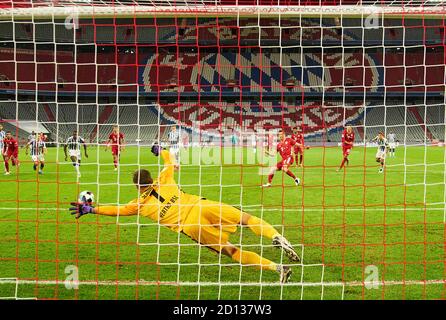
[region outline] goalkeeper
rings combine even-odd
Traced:
[[[199,243],[219,253],[223,253],[241,264],[256,266],[261,269],[279,272],[281,283],[286,283],[290,277],[292,272],[290,267],[281,264],[277,264],[250,251],[242,250],[228,242],[229,235],[237,230],[238,225],[248,226],[256,235],[270,238],[274,246],[282,249],[284,253],[291,261],[298,262],[300,259],[288,241],[276,230],[272,226],[261,219],[239,210],[229,205],[204,199],[198,196],[185,193],[179,188],[174,179],[174,163],[169,152],[158,145],[153,145],[151,151],[156,156],[160,155],[164,161],[164,168],[154,182],[149,171],[142,169],[136,171],[133,175],[133,182],[140,192],[139,198],[133,200],[126,205],[120,206],[100,206],[94,207],[85,203],[72,203],[70,210],[78,218],[86,214],[96,214],[112,216],[126,216],[139,214],[149,218],[167,227],[173,231],[183,233]]]

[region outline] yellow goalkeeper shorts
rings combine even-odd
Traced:
[[[240,224],[243,213],[238,209],[229,205],[207,200],[200,200],[191,210],[188,215],[183,224],[182,232],[197,242],[210,248],[218,252],[221,252],[222,248],[228,245],[228,239],[231,233],[235,232]]]

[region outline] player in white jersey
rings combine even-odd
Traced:
[[[389,147],[389,157],[395,157],[396,139],[396,135],[393,133],[389,133],[387,139],[388,139]]]
[[[176,126],[174,125],[173,125],[170,132],[168,133],[168,137],[169,151],[172,155],[175,160],[175,164],[174,167],[177,171],[178,170],[180,161],[179,157],[180,147],[180,134],[177,130]]]
[[[389,145],[384,133],[383,132],[379,132],[378,136],[377,136],[371,141],[375,141],[378,145],[377,153],[376,154],[375,159],[376,157],[376,162],[380,163],[380,166],[379,173],[382,173],[384,169],[384,166],[386,155],[389,149]]]
[[[275,140],[275,136],[272,130],[267,130],[267,146],[266,150],[269,152],[273,152],[274,150],[274,146],[277,144]]]
[[[32,140],[36,139],[36,135],[35,131],[32,131],[30,135],[28,136],[27,141],[28,139],[27,143],[31,142]]]
[[[39,174],[43,174],[44,162],[44,155],[46,152],[46,145],[41,136],[39,135],[34,135],[34,138],[32,138],[28,137],[29,142],[27,143],[25,152],[26,156],[28,154],[28,150],[30,149],[30,153],[33,163],[33,167],[34,171],[36,170],[40,163],[40,167],[38,172]]]
[[[253,149],[254,155],[256,152],[257,142],[256,131],[255,129],[253,133],[251,136],[251,145]]]
[[[82,146],[83,144],[85,157],[88,158],[87,150],[87,146],[85,143],[84,139],[82,137],[78,136],[77,131],[73,131],[73,135],[67,139],[65,146],[64,144],[65,161],[68,161],[67,149],[68,149],[70,158],[74,167],[75,167],[77,174],[78,177],[81,177],[80,171],[81,157],[81,144]]]
[[[3,141],[6,135],[5,131],[3,129],[3,125],[0,124],[0,145],[3,149]]]

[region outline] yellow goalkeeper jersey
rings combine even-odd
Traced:
[[[114,216],[118,215],[123,216],[134,215],[139,214],[149,218],[177,232],[181,232],[183,228],[182,226],[187,216],[193,207],[200,201],[200,197],[182,192],[174,179],[174,165],[170,153],[166,150],[162,150],[160,154],[164,162],[164,167],[153,184],[142,191],[139,197],[131,201],[126,206],[99,206],[95,209],[97,214]]]

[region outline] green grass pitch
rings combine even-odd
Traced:
[[[227,257],[221,256],[143,217],[108,217],[87,215],[77,221],[68,213],[69,202],[74,201],[81,190],[92,190],[99,203],[124,204],[137,196],[136,190],[131,181],[131,174],[139,165],[152,171],[155,177],[159,171],[159,159],[150,154],[149,147],[128,147],[122,155],[120,170],[114,173],[110,152],[90,147],[88,160],[84,158],[81,168],[82,177],[77,185],[74,167],[63,161],[63,149],[49,148],[44,175],[36,176],[29,158],[20,150],[21,164],[18,175],[14,167],[12,176],[0,176],[1,203],[0,230],[0,297],[52,299],[349,299],[440,299],[446,296],[445,273],[445,149],[441,147],[410,146],[397,148],[396,158],[388,158],[385,174],[378,174],[374,156],[376,148],[355,147],[350,157],[350,165],[344,173],[335,171],[341,160],[341,148],[313,148],[306,151],[305,168],[291,168],[303,181],[297,188],[290,178],[277,172],[272,188],[264,189],[259,186],[266,181],[266,176],[259,174],[260,165],[247,164],[247,158],[253,151],[249,148],[242,149],[244,164],[184,164],[176,177],[184,191],[237,206],[242,206],[243,210],[263,218],[278,228],[296,247],[303,256],[303,264],[293,266],[294,272],[289,284],[280,286],[277,274],[235,264]],[[256,236],[246,228],[240,228],[230,241],[278,262],[282,261],[281,252],[271,246],[270,241]],[[78,289],[67,289],[64,284],[72,265],[77,266],[80,283]],[[370,288],[369,284],[374,275],[380,281]],[[195,147],[189,154],[197,156],[201,150]],[[5,278],[19,278],[18,286],[12,281]]]

